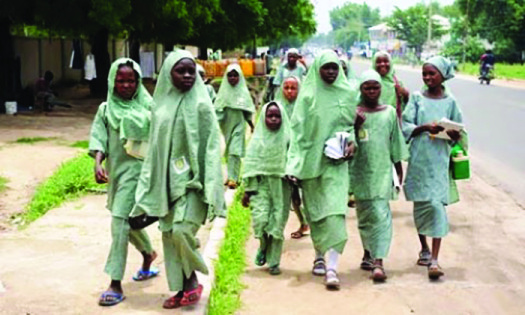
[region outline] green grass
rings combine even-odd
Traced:
[[[7,178],[0,176],[0,193],[6,190],[7,188],[7,184],[9,181]]]
[[[525,64],[524,66],[517,64],[512,65],[508,64],[503,64],[497,63],[495,66],[495,72],[496,78],[503,79],[525,79]],[[459,64],[459,72],[462,73],[477,76],[479,75],[479,64],[471,63]]]
[[[28,144],[33,144],[39,142],[50,141],[58,139],[55,137],[23,137],[18,139],[13,143]]]
[[[86,149],[90,148],[89,147],[89,141],[85,140],[81,140],[83,141],[77,141],[70,146],[72,147]]]
[[[228,220],[225,232],[225,239],[219,251],[219,257],[215,264],[215,283],[210,294],[209,315],[222,315],[233,314],[240,308],[241,304],[240,295],[245,286],[242,282],[241,278],[246,266],[246,254],[245,245],[250,233],[250,211],[241,206],[241,200],[244,194],[244,190],[241,186],[237,191],[233,202],[228,209]]]
[[[37,187],[34,195],[27,207],[25,213],[21,215],[21,225],[25,225],[38,219],[51,209],[61,205],[65,201],[78,197],[85,194],[91,189],[98,187],[98,184],[95,183],[93,172],[93,160],[87,154],[83,154],[66,161],[46,180]]]

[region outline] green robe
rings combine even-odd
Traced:
[[[385,76],[381,77],[381,83],[382,87],[381,94],[379,102],[381,104],[389,105],[396,108],[397,104],[397,93],[395,88],[396,84],[396,78],[398,84],[403,88],[403,83],[396,77],[394,67],[393,61],[389,53],[382,51],[375,54],[372,60],[372,66],[375,71],[376,67],[377,58],[382,57],[387,57],[390,61],[390,70]],[[405,107],[405,104],[401,101],[401,107],[403,111]]]
[[[294,76],[302,80],[305,76],[307,72],[307,69],[298,60],[294,69],[290,70],[288,66],[288,62],[286,61],[281,65],[277,71],[277,73],[273,81],[273,85],[281,86],[285,79],[289,77]]]
[[[292,138],[287,160],[286,174],[291,175],[301,180],[304,194],[305,215],[311,226],[311,233],[315,249],[324,254],[330,247],[341,253],[346,242],[345,216],[347,211],[346,198],[348,191],[348,162],[333,162],[324,155],[325,142],[337,132],[345,131],[349,133],[348,141],[355,141],[353,126],[355,111],[355,94],[343,73],[342,67],[339,65],[339,74],[334,83],[328,84],[321,79],[319,71],[322,66],[328,63],[334,63],[339,64],[339,59],[333,51],[325,51],[316,58],[312,67],[302,85],[302,90],[297,100],[292,119]]]

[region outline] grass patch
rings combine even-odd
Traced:
[[[90,148],[89,147],[89,141],[85,140],[80,140],[82,141],[77,141],[70,146],[72,147],[86,149]]]
[[[7,184],[9,181],[7,178],[0,176],[0,193],[6,190],[7,188]]]
[[[78,197],[85,194],[91,189],[97,188],[99,185],[95,182],[93,174],[93,160],[86,153],[80,155],[64,162],[51,176],[38,186],[34,195],[27,207],[25,213],[21,215],[21,225],[25,225],[38,219],[51,209],[60,205],[65,201]]]
[[[26,144],[33,144],[39,142],[50,141],[58,139],[55,137],[23,137],[18,139],[13,143]]]
[[[496,78],[503,79],[525,79],[525,64],[524,66],[517,64],[512,65],[510,64],[506,64],[496,63],[495,67],[495,71]],[[479,72],[480,64],[472,63],[459,64],[459,72],[462,73],[477,76],[479,76]]]
[[[220,315],[233,314],[240,308],[241,304],[240,295],[245,286],[241,281],[241,277],[244,272],[246,265],[246,252],[245,245],[250,233],[250,222],[251,218],[250,211],[241,206],[241,200],[244,194],[244,189],[240,186],[235,195],[234,200],[228,210],[228,220],[225,231],[225,239],[219,251],[219,258],[215,262],[215,282],[210,294],[209,315]]]

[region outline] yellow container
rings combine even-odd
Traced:
[[[253,60],[247,59],[241,59],[239,62],[241,68],[245,77],[249,77],[254,75],[254,64]]]
[[[212,77],[216,76],[215,61],[204,61],[204,65],[203,66],[205,70],[207,78],[208,77]]]
[[[222,77],[224,74],[228,65],[229,64],[227,60],[219,60],[221,61],[216,61],[215,66],[215,76]]]

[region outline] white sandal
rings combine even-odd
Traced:
[[[339,279],[336,271],[332,269],[329,269],[326,271],[325,282],[326,289],[331,290],[339,290],[340,288],[340,281]]]

